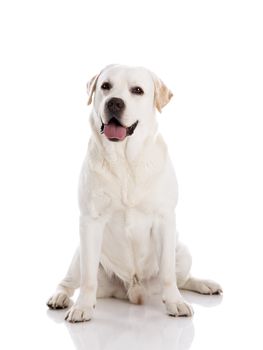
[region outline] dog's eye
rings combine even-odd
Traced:
[[[112,86],[109,82],[105,82],[101,85],[101,89],[105,90],[109,90],[113,87]]]
[[[131,87],[131,92],[132,94],[143,95],[144,93],[143,89],[141,87],[137,86],[132,88]]]

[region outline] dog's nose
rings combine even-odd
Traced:
[[[108,110],[111,114],[119,117],[123,111],[125,107],[125,105],[124,101],[120,98],[112,97],[107,103],[107,108]]]

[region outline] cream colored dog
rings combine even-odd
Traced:
[[[127,298],[133,303],[139,304],[151,293],[161,292],[168,314],[174,316],[191,316],[193,312],[192,308],[181,295],[179,288],[198,292],[204,294],[217,294],[222,292],[221,286],[214,282],[190,277],[191,257],[186,247],[178,242],[176,233],[175,210],[177,199],[177,182],[164,140],[158,132],[155,110],[160,111],[171,100],[172,94],[159,78],[145,68],[136,68],[118,65],[113,65],[107,67],[88,83],[88,104],[91,104],[94,93],[94,102],[90,117],[92,133],[80,177],[79,190],[80,222],[80,245],[74,256],[66,276],[58,286],[56,292],[48,301],[48,306],[53,309],[67,308],[74,290],[80,287],[79,295],[75,303],[67,312],[66,319],[71,322],[87,321],[91,319],[96,302],[96,297],[106,297]]]

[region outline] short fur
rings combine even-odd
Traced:
[[[66,276],[59,284],[56,291],[47,303],[50,308],[66,308],[75,289],[80,287],[80,292],[75,304],[67,312],[66,319],[71,322],[87,321],[92,317],[97,297],[112,297],[128,299],[133,303],[140,304],[152,293],[161,292],[168,314],[174,316],[191,316],[193,312],[192,308],[181,295],[179,288],[206,294],[222,293],[221,287],[215,282],[190,277],[191,257],[186,247],[179,242],[176,234],[175,211],[178,195],[176,178],[164,140],[158,132],[155,110],[160,110],[170,101],[172,93],[156,75],[144,68],[113,65],[107,67],[88,84],[88,105],[94,100],[90,118],[92,132],[86,157],[84,161],[79,181],[80,231],[80,245],[74,256]],[[128,127],[138,120],[138,124],[133,134],[120,142],[111,142],[100,132],[102,123],[106,123],[105,104],[112,97],[122,98],[125,103],[125,109],[121,122]],[[132,86],[141,86],[145,93],[141,96],[131,94]],[[106,92],[100,88],[104,81],[111,81],[112,89]]]

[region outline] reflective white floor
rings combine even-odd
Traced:
[[[42,310],[40,318],[27,324],[21,323],[21,327],[31,332],[34,348],[41,349],[70,349],[83,350],[90,349],[94,350],[105,349],[153,349],[181,350],[192,349],[234,349],[243,348],[260,349],[260,343],[263,344],[260,338],[260,325],[259,320],[249,314],[248,306],[243,306],[237,298],[231,301],[231,296],[204,296],[189,292],[183,292],[185,298],[193,304],[195,311],[194,318],[174,318],[166,316],[164,307],[158,296],[152,297],[146,305],[138,306],[126,302],[113,299],[102,299],[98,300],[94,319],[90,322],[79,324],[71,324],[63,320],[65,311]],[[231,302],[235,304],[231,310]],[[250,305],[253,310],[253,301]]]
[[[193,320],[184,318],[175,319],[164,314],[164,308],[158,297],[155,297],[148,301],[147,305],[138,306],[122,301],[112,299],[110,300],[99,300],[97,305],[95,318],[90,322],[83,324],[73,324],[65,323],[63,319],[65,312],[48,310],[47,314],[50,319],[56,323],[64,324],[71,337],[73,343],[78,350],[82,350],[91,348],[95,350],[100,349],[121,349],[125,348],[148,349],[187,349],[191,346],[194,336],[194,329]],[[221,297],[215,297],[211,304],[216,304],[221,302]],[[204,303],[209,303],[209,299]]]
[[[21,293],[13,287],[11,293],[13,303],[4,302],[2,308],[5,318],[1,320],[1,326],[0,349],[41,349],[110,350],[128,349],[142,350],[146,349],[157,350],[220,349],[263,349],[262,332],[262,322],[261,318],[262,304],[258,295],[252,294],[246,300],[247,289],[230,293],[228,289],[223,296],[204,296],[189,292],[183,292],[184,296],[193,305],[195,312],[193,318],[174,318],[166,315],[164,306],[158,296],[154,296],[143,305],[139,306],[123,301],[112,299],[98,299],[94,319],[86,323],[72,324],[64,321],[65,310],[48,310],[45,304],[44,296],[40,293],[41,283],[32,289],[32,296],[28,295],[28,290],[21,289]]]

